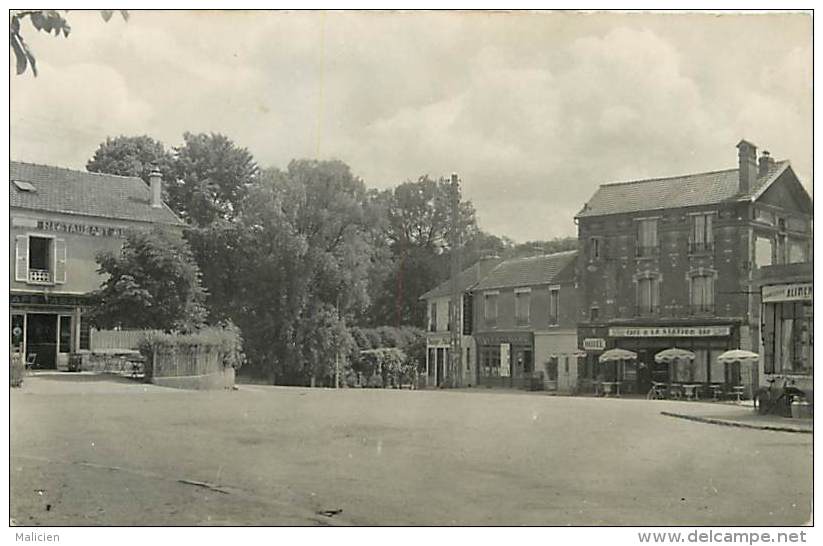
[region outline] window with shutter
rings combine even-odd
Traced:
[[[18,235],[16,238],[16,258],[15,281],[27,282],[28,278],[28,264],[29,260],[28,255],[28,247],[29,245],[28,236],[24,235]]]
[[[54,280],[55,283],[61,284],[66,282],[67,270],[67,247],[65,239],[56,239],[54,246],[55,251]]]

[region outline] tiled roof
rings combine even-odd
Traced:
[[[595,216],[671,208],[716,204],[725,201],[750,199],[773,180],[790,164],[787,160],[773,163],[766,175],[758,178],[748,194],[739,193],[739,178],[738,169],[733,169],[680,176],[601,185],[577,216],[582,217]]]
[[[160,208],[150,206],[150,187],[140,178],[85,172],[50,166],[10,161],[10,206],[38,210],[119,219],[182,225],[181,221],[165,204]],[[36,191],[24,191],[18,188],[14,181],[30,182]]]
[[[545,255],[513,259],[502,262],[474,287],[474,290],[484,290],[515,287],[532,286],[565,282],[573,279],[574,262],[578,252],[574,250]]]
[[[471,288],[500,261],[498,258],[494,260],[484,261],[478,262],[461,272],[458,276],[458,285],[461,292],[467,291]],[[452,290],[451,279],[445,281],[433,289],[420,296],[420,300],[449,296]]]

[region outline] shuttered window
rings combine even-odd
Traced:
[[[15,240],[15,281],[37,284],[61,284],[66,282],[67,274],[67,245],[65,239],[56,239],[49,237],[18,235]]]

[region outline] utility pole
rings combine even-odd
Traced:
[[[462,267],[461,247],[462,243],[459,208],[460,202],[460,191],[458,174],[452,173],[450,182],[451,204],[450,238],[451,254],[451,309],[449,318],[451,326],[449,384],[453,387],[460,387],[462,382],[460,378],[462,354],[462,322],[461,318],[462,304],[462,291],[459,281],[459,277]]]
[[[335,338],[335,389],[339,388],[340,383],[339,350],[339,346],[340,340]],[[336,311],[338,323],[340,320],[340,297],[338,292],[336,302]]]

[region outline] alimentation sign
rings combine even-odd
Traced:
[[[670,327],[660,326],[642,326],[638,327],[615,327],[609,328],[609,336],[614,337],[716,337],[730,336],[731,331],[731,326],[674,326]]]
[[[794,284],[771,285],[762,287],[762,302],[766,303],[771,302],[798,301],[811,301],[813,298],[813,287],[812,283],[792,283]]]

